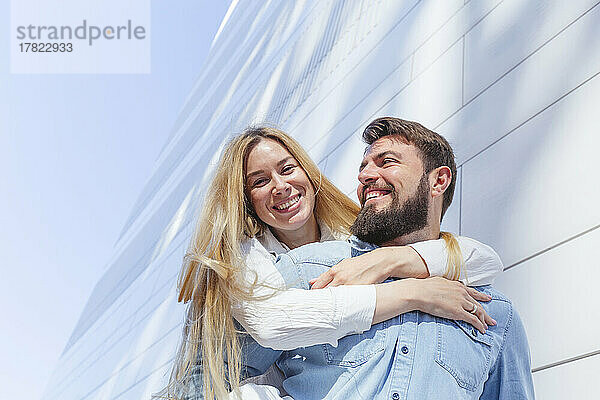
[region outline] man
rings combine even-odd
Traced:
[[[276,362],[285,376],[283,387],[295,399],[484,399],[530,399],[534,397],[527,340],[520,318],[509,300],[490,286],[478,288],[493,298],[483,307],[498,322],[482,334],[464,322],[447,320],[416,311],[373,325],[369,331],[340,339],[337,348],[327,344],[308,347],[285,352]],[[276,267],[291,282],[301,282],[300,286],[309,289],[309,283],[341,260],[368,252],[379,246],[404,245],[439,238],[441,218],[452,201],[456,170],[452,149],[444,138],[417,123],[386,116],[375,120],[364,130],[363,137],[368,146],[360,166],[358,194],[362,209],[352,228],[353,235],[348,242],[330,242],[307,245],[280,256]],[[318,279],[335,280],[335,271]],[[259,364],[270,365],[271,361],[261,358]]]

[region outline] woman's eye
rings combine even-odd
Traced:
[[[258,178],[260,179],[256,179],[252,184],[252,187],[259,187],[264,185],[268,181],[264,178]]]

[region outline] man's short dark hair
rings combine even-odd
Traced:
[[[391,117],[382,117],[374,120],[366,127],[362,135],[364,142],[370,145],[379,139],[386,136],[395,136],[409,144],[413,145],[418,149],[424,168],[424,173],[429,173],[434,169],[445,165],[451,169],[452,177],[450,184],[443,195],[442,218],[452,201],[454,193],[456,180],[456,165],[453,150],[445,138],[433,131],[416,122],[404,120],[399,118]]]

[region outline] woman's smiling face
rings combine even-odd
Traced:
[[[269,139],[262,139],[249,153],[246,164],[246,185],[250,201],[258,217],[275,231],[297,231],[303,228],[309,220],[314,219],[315,191],[306,173],[293,156],[279,142]]]

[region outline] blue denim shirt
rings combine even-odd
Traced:
[[[429,399],[533,399],[534,395],[527,338],[519,316],[509,300],[490,286],[482,286],[477,289],[490,295],[492,300],[482,305],[498,323],[482,334],[466,323],[439,318],[418,311],[410,312],[372,326],[370,330],[340,339],[336,348],[327,343],[283,352],[261,347],[248,335],[244,337],[243,350],[246,376],[259,375],[275,361],[285,376],[283,387],[294,399]],[[290,287],[310,289],[308,282],[343,259],[356,256],[372,250],[376,247],[352,237],[348,242],[338,241],[311,244],[280,255],[276,265]]]
[[[493,297],[491,301],[483,304],[487,311],[499,323],[481,334],[467,323],[438,318],[418,311],[407,313],[375,325],[367,332],[343,337],[336,347],[324,344],[284,352],[276,362],[285,375],[284,388],[294,399],[473,399],[530,399],[534,398],[528,343],[520,318],[509,300],[489,285],[477,288]],[[281,255],[276,264],[289,286],[309,289],[310,280],[345,258],[356,256],[375,249],[372,245],[351,237],[349,242],[341,241],[311,244]]]

